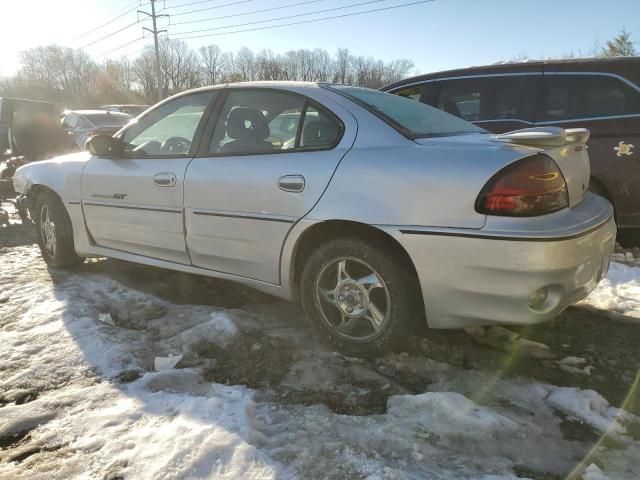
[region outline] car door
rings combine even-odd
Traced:
[[[207,109],[215,98],[215,91],[205,91],[178,97],[160,105],[126,129],[120,136],[125,150],[123,158],[104,158],[93,156],[88,160],[82,175],[82,205],[88,230],[97,245],[104,247],[178,263],[190,264],[184,237],[183,206],[184,176],[196,146],[196,140]]]
[[[589,129],[591,135],[588,144],[592,178],[597,180],[596,190],[604,189],[603,193],[611,198],[615,206],[619,226],[640,227],[640,88],[613,75],[593,73],[575,73],[545,72],[537,115],[536,126],[552,125],[568,128],[580,127]]]
[[[212,121],[210,139],[203,148],[202,155],[192,161],[185,176],[185,214],[187,246],[195,266],[278,284],[281,249],[285,238],[294,223],[309,211],[321,196],[338,164],[353,143],[355,136],[355,119],[336,104],[323,102],[324,106],[299,94],[273,89],[238,88],[229,90]],[[341,114],[331,113],[327,107]]]

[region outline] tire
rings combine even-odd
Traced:
[[[83,263],[84,258],[78,256],[74,248],[72,224],[65,208],[58,196],[49,191],[45,191],[36,196],[34,221],[36,226],[37,240],[43,258],[48,265],[55,268],[70,268]]]
[[[307,316],[319,336],[333,348],[349,356],[369,357],[382,354],[397,347],[398,340],[410,333],[417,317],[419,296],[417,286],[412,274],[412,268],[386,245],[369,243],[357,238],[335,239],[317,248],[309,257],[302,272],[300,291],[302,303]]]

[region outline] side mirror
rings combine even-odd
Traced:
[[[85,142],[85,150],[87,150],[93,155],[101,157],[114,158],[124,158],[124,143],[119,139],[106,135],[97,135],[92,137]]]

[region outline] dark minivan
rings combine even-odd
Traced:
[[[500,133],[535,126],[586,127],[592,134],[588,144],[591,163],[591,189],[609,199],[614,205],[619,228],[640,228],[640,57],[619,57],[602,59],[579,59],[500,64],[434,73],[411,78],[383,87],[382,90],[421,101],[474,123],[494,133]]]

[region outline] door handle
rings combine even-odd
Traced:
[[[286,175],[278,178],[278,187],[284,191],[295,192],[297,193],[303,191],[305,187],[305,178],[300,175]]]
[[[157,173],[157,174],[153,175],[153,180],[156,185],[164,187],[172,187],[176,185],[177,179],[176,174],[168,172]]]

